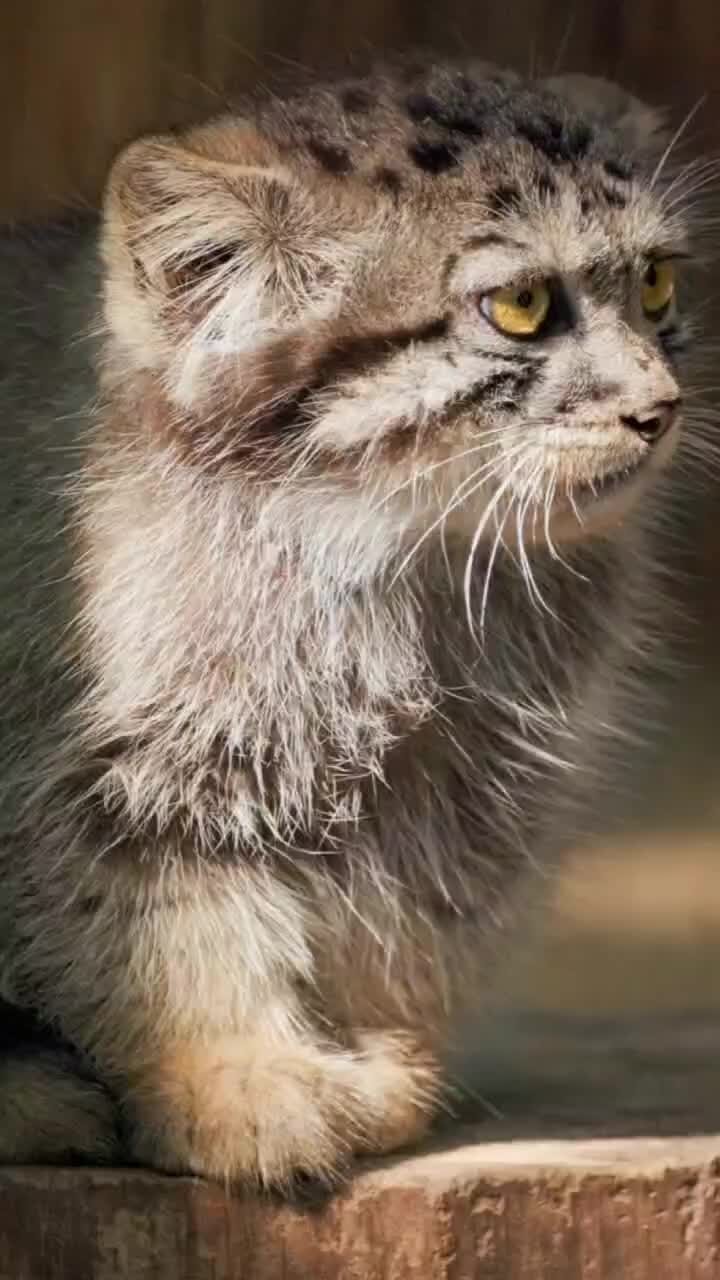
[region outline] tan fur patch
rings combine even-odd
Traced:
[[[265,1186],[288,1186],[298,1173],[332,1181],[354,1151],[385,1152],[417,1139],[427,1126],[434,1093],[435,1071],[424,1056],[417,1060],[408,1038],[367,1033],[361,1037],[357,1054],[322,1048],[309,1043],[274,1044],[252,1036],[181,1046],[131,1081],[126,1104],[136,1127],[134,1149],[141,1159],[179,1172],[185,1169],[230,1182],[257,1182]]]

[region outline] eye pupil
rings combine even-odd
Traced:
[[[652,288],[656,286],[658,282],[658,273],[655,264],[650,264],[647,269],[646,276],[646,282],[648,286]]]
[[[533,300],[533,292],[529,289],[522,289],[517,296],[517,304],[524,309],[528,309],[531,307]]]

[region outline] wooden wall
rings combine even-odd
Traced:
[[[511,0],[383,0],[2,0],[0,7],[0,121],[3,151],[0,178],[0,219],[36,213],[71,202],[96,201],[112,154],[122,140],[150,128],[160,128],[205,109],[228,81],[251,82],[286,58],[312,64],[362,46],[395,46],[409,42],[470,49],[524,67],[594,69],[620,78],[683,114],[704,91],[709,97],[698,127],[720,142],[717,86],[720,68],[720,7],[715,0]]]

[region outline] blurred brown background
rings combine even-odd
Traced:
[[[718,142],[717,84],[720,65],[720,6],[713,0],[538,0],[447,0],[440,4],[424,0],[61,0],[4,0],[0,7],[0,119],[3,141],[0,217],[40,212],[52,205],[96,199],[111,156],[118,144],[138,132],[166,126],[204,108],[232,80],[249,82],[288,60],[311,64],[364,46],[396,46],[406,43],[429,43],[445,49],[467,48],[526,69],[587,68],[616,78],[683,114],[704,91],[709,95],[702,126]]]
[[[2,0],[0,7],[0,220],[39,217],[73,203],[96,204],[111,156],[123,141],[142,131],[174,124],[220,104],[224,85],[255,82],[290,62],[315,64],[364,46],[394,47],[409,43],[467,50],[532,71],[587,70],[615,78],[651,100],[668,105],[678,122],[706,95],[683,144],[683,152],[720,151],[720,4],[713,0],[443,0],[188,0]],[[573,1016],[586,1012],[637,1020],[654,1012],[720,1014],[720,618],[717,585],[720,566],[717,484],[710,475],[706,491],[689,503],[683,580],[677,584],[678,601],[693,625],[681,656],[685,672],[668,684],[670,698],[663,729],[636,759],[622,833],[571,867],[557,894],[556,911],[538,939],[510,967],[504,987],[509,1007]],[[708,275],[705,292],[712,301],[714,282]]]

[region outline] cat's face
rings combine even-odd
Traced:
[[[418,469],[429,459],[428,483],[438,483],[447,463],[449,484],[438,484],[440,500],[466,494],[449,520],[476,522],[479,508],[492,509],[489,531],[505,518],[504,539],[512,538],[519,517],[534,536],[546,537],[548,519],[555,535],[573,536],[620,518],[673,453],[680,427],[679,363],[686,333],[678,298],[688,241],[680,224],[665,217],[662,200],[640,177],[610,176],[602,159],[555,167],[549,191],[547,166],[511,143],[504,151],[506,178],[500,199],[479,153],[476,188],[459,207],[439,207],[437,240],[407,292],[428,294],[428,279],[434,282],[438,330],[412,344],[382,375],[389,390],[387,408],[378,415],[386,425],[400,418],[399,445],[407,432],[400,404],[414,404]],[[368,443],[380,394],[374,388],[374,410],[362,405]],[[393,453],[393,430],[383,432],[383,447]],[[318,434],[326,438],[327,424],[318,424]],[[472,197],[484,181],[483,195]]]
[[[253,125],[231,117],[190,135],[189,144],[141,143],[121,163],[110,194],[107,235],[109,323],[124,354],[144,377],[145,394],[163,398],[169,435],[196,465],[232,468],[269,483],[335,495],[343,507],[403,529],[481,530],[483,536],[571,537],[619,520],[672,453],[679,429],[678,359],[685,339],[676,286],[688,242],[678,206],[661,179],[653,181],[653,120],[644,108],[605,86],[531,87],[475,66],[383,71],[367,80],[309,92],[287,107],[272,103]],[[586,95],[591,110],[573,106]]]

